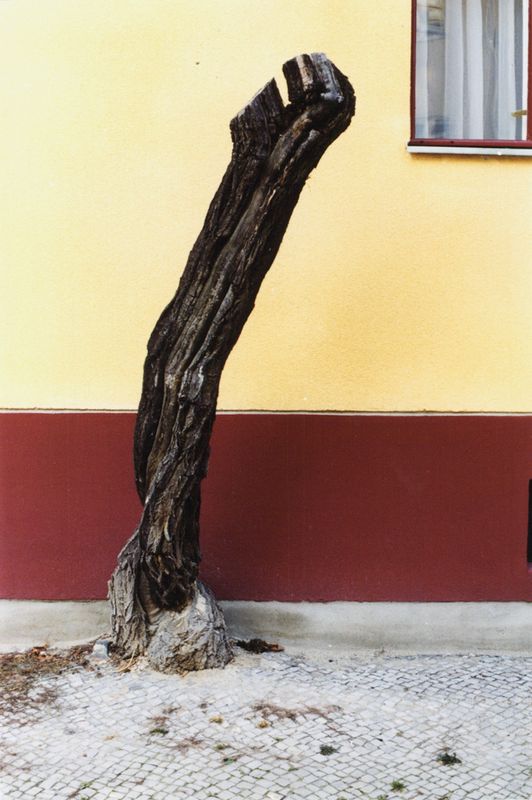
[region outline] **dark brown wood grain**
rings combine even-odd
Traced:
[[[149,341],[135,435],[134,456],[137,491],[144,507],[138,528],[121,553],[110,586],[115,644],[126,653],[137,654],[146,648],[156,619],[162,610],[181,611],[194,599],[200,560],[199,537],[200,486],[207,470],[210,441],[222,368],[254,305],[262,281],[274,259],[303,186],[326,149],[349,125],[356,103],[350,81],[322,54],[297,56],[282,67],[288,85],[289,105],[284,105],[275,81],[270,81],[231,122],[232,157],[186,265],[175,296],[161,314]]]

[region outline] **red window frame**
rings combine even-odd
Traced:
[[[411,55],[410,120],[411,127],[409,145],[418,146],[450,147],[515,148],[525,149],[532,148],[532,6],[532,0],[529,0],[528,39],[528,80],[527,103],[527,139],[514,140],[467,139],[415,138],[415,118],[416,107],[415,103],[416,73],[416,57],[417,33],[416,29],[417,15],[417,0],[412,0],[411,15]]]

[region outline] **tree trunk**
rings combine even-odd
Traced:
[[[114,644],[126,656],[147,654],[152,664],[163,670],[196,669],[226,664],[231,656],[223,619],[211,593],[197,579],[200,559],[199,542],[200,484],[206,473],[220,377],[225,362],[252,309],[262,281],[274,259],[304,183],[328,146],[350,123],[356,101],[350,83],[323,54],[301,55],[283,65],[290,102],[285,108],[274,80],[270,81],[230,123],[233,146],[232,159],[208,211],[204,226],[191,252],[175,296],[163,312],[149,340],[134,442],[134,458],[137,490],[144,507],[139,526],[121,552],[109,586]]]

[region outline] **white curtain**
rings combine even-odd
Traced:
[[[515,114],[526,105],[528,0],[423,0],[417,3],[416,85],[416,137],[421,138],[512,140],[526,138],[526,118]]]
[[[429,57],[428,38],[429,34],[428,15],[427,3],[421,2],[417,4],[417,13],[416,28],[417,32],[416,51],[416,89],[415,93],[416,115],[416,136],[420,138],[428,138],[430,135],[429,131],[428,78],[428,61]]]

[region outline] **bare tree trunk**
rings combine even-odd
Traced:
[[[208,211],[204,226],[191,252],[176,294],[163,312],[149,340],[135,434],[134,453],[137,491],[144,507],[139,526],[121,552],[109,586],[114,644],[125,655],[147,654],[151,662],[162,670],[195,669],[226,664],[231,656],[223,619],[211,593],[197,579],[200,559],[199,540],[200,484],[206,473],[221,371],[252,309],[262,281],[275,256],[306,179],[332,141],[349,125],[356,101],[350,83],[323,54],[301,55],[284,64],[290,103],[285,108],[274,80],[270,81],[230,123],[233,148],[231,162]]]

